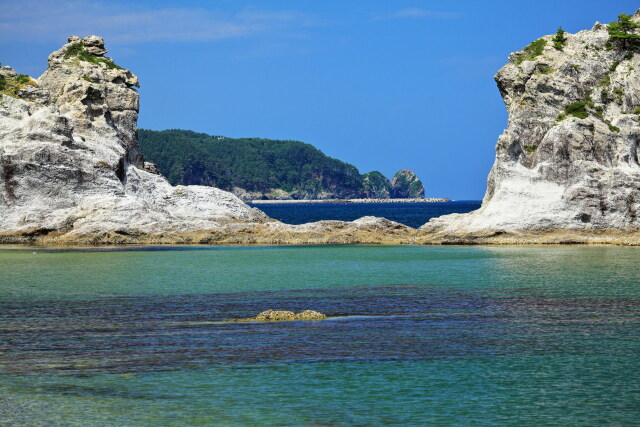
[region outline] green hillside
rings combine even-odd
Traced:
[[[209,135],[186,130],[175,130],[155,131],[139,129],[139,142],[146,160],[153,162],[172,184],[215,186],[227,190],[239,187],[247,191],[267,194],[273,189],[285,190],[294,199],[326,197],[324,198],[342,198],[361,197],[363,193],[363,180],[356,167],[325,155],[311,145],[297,141],[272,140],[257,138],[229,138]]]

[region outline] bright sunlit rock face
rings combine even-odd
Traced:
[[[546,35],[524,50],[510,54],[510,62],[496,74],[495,79],[509,113],[508,129],[499,137],[496,147],[496,159],[488,179],[488,184],[482,207],[473,213],[462,215],[456,214],[433,219],[421,228],[425,231],[451,234],[562,230],[629,230],[638,228],[640,207],[640,167],[638,161],[638,149],[640,142],[640,53],[610,44],[607,26],[597,23],[592,29],[573,34],[565,34],[566,42],[553,44],[555,35]],[[631,19],[640,23],[640,10]]]
[[[144,162],[137,140],[137,122],[139,105],[138,80],[133,73],[114,64],[112,60],[103,56],[106,52],[102,38],[91,36],[81,39],[72,35],[67,44],[50,55],[47,69],[38,80],[22,86],[11,95],[0,94],[0,231],[46,233],[53,231],[72,234],[103,233],[137,234],[210,229],[229,222],[265,221],[267,217],[261,211],[248,207],[232,194],[215,188],[196,186],[171,186],[156,170],[152,164]],[[3,67],[0,71],[5,76],[16,75],[10,67]]]

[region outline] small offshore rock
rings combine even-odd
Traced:
[[[243,319],[233,319],[236,321],[248,321],[271,322],[290,321],[301,320],[305,321],[312,320],[322,320],[327,318],[327,316],[319,312],[311,310],[306,310],[296,314],[292,311],[276,310],[267,310],[262,312],[253,318]]]

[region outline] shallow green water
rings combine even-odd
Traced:
[[[428,424],[635,425],[640,417],[640,248],[607,247],[340,247],[185,248],[116,251],[0,250],[0,422],[17,425],[420,425]],[[336,317],[329,321],[268,324],[222,322],[227,318],[251,316],[266,309],[315,309]]]

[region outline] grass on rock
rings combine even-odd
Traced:
[[[524,53],[516,58],[514,62],[517,66],[526,60],[534,60],[537,56],[541,56],[547,43],[546,39],[541,38],[531,43],[523,49]]]
[[[20,74],[14,77],[10,77],[0,76],[0,93],[10,96],[14,98],[22,99],[19,95],[19,91],[27,86],[39,87],[33,79],[27,75]]]
[[[96,56],[91,54],[85,50],[83,45],[80,41],[76,43],[74,43],[66,49],[64,56],[65,59],[69,59],[76,58],[83,61],[91,63],[96,65],[103,64],[110,69],[124,69],[106,58]]]

